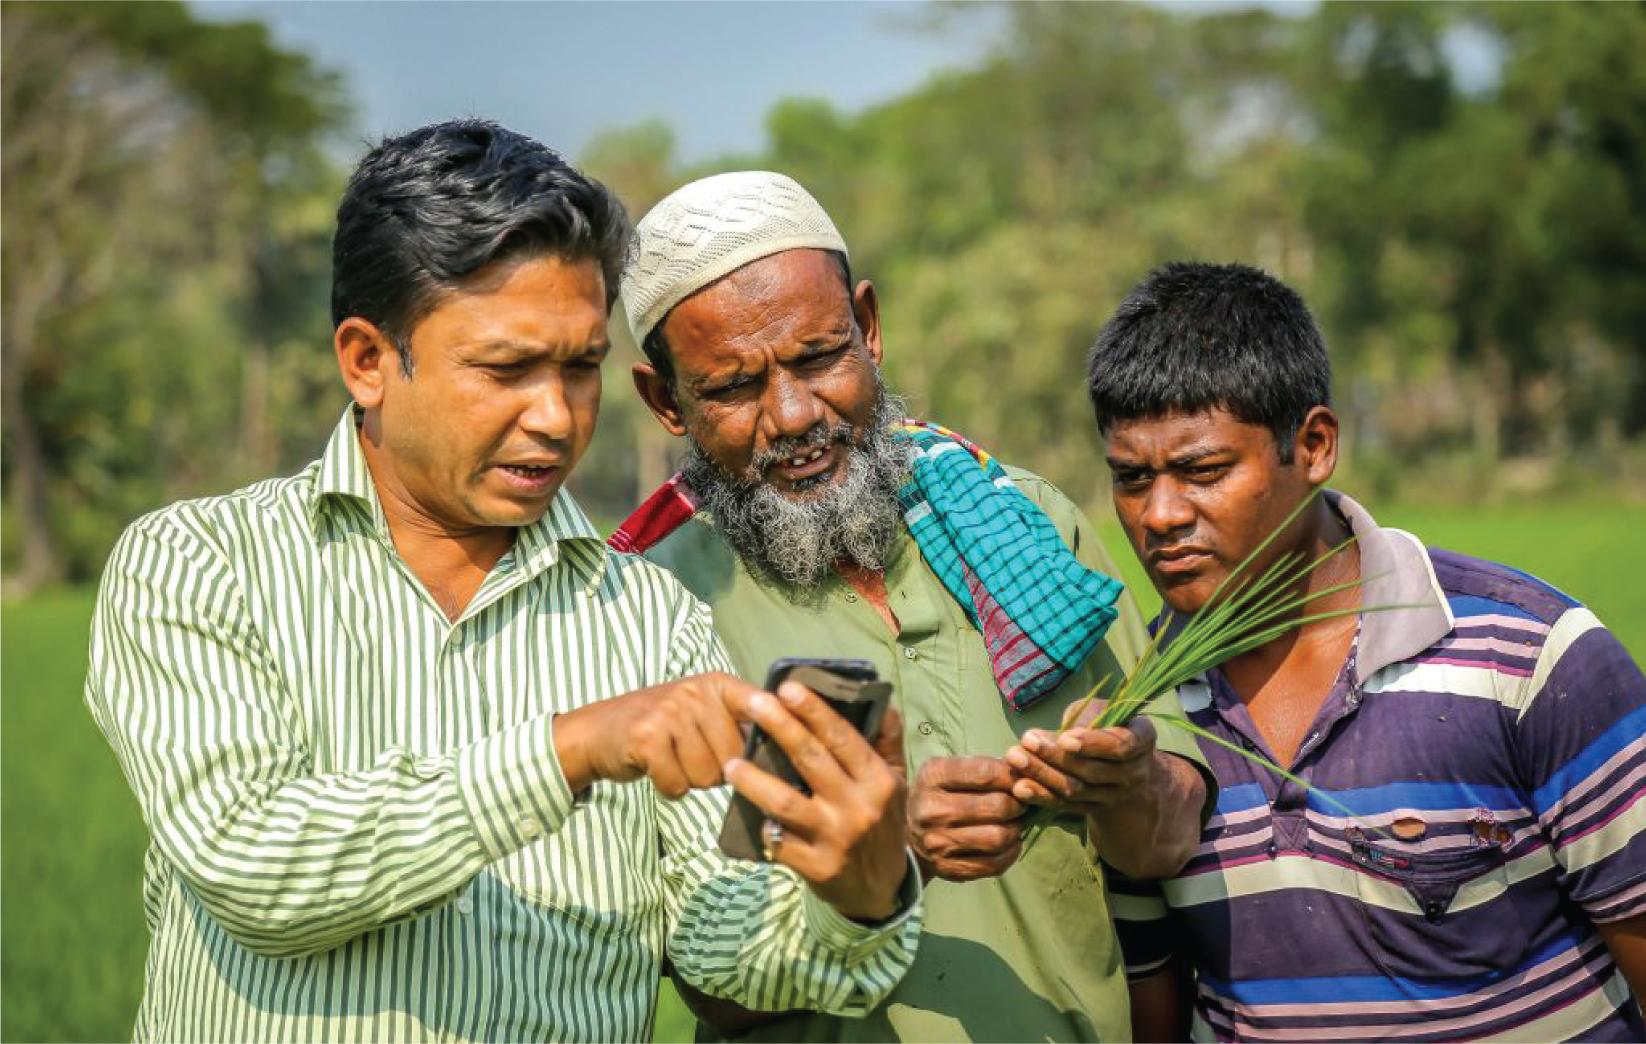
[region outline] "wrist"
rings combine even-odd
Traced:
[[[595,781],[588,755],[587,707],[583,707],[555,715],[552,720],[552,735],[555,753],[566,781],[573,794],[579,794]]]
[[[902,862],[903,869],[895,887],[879,900],[862,905],[854,904],[849,908],[844,905],[836,905],[835,909],[843,916],[859,925],[872,928],[885,924],[901,914],[909,904],[904,895],[910,891],[910,876],[923,873],[917,869],[919,858],[906,848]]]

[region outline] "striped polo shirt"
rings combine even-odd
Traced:
[[[1201,746],[1221,785],[1217,807],[1188,866],[1175,878],[1149,885],[1111,878],[1128,970],[1136,978],[1159,970],[1174,952],[1196,969],[1195,1039],[1304,1040],[1643,1039],[1646,1026],[1594,925],[1646,913],[1646,677],[1591,611],[1528,574],[1450,552],[1425,549],[1412,534],[1380,527],[1351,499],[1333,494],[1331,500],[1358,537],[1365,604],[1415,607],[1363,615],[1352,651],[1288,770],[1310,784],[1305,788],[1208,741]],[[1275,761],[1242,702],[1215,670],[1178,690],[1189,718],[1220,738]]]
[[[152,837],[141,891],[152,941],[135,1035],[139,1040],[636,1040],[648,1038],[665,954],[688,982],[756,1009],[815,1008],[853,1016],[876,1006],[911,963],[919,930],[918,895],[907,895],[904,915],[876,928],[847,921],[788,869],[727,859],[716,846],[728,796],[724,787],[667,801],[647,782],[597,783],[573,795],[559,767],[552,738],[554,715],[636,689],[728,666],[707,609],[662,569],[609,551],[567,493],[517,537],[456,621],[449,620],[396,551],[350,415],[344,416],[322,458],[299,474],[221,497],[181,502],[131,524],[107,564],[93,627],[86,700],[128,777]]]

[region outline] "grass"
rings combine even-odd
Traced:
[[[0,608],[0,843],[5,856],[0,866],[0,1040],[128,1040],[142,983],[147,940],[141,912],[141,864],[146,838],[135,806],[112,756],[81,704],[91,591],[56,592]],[[1380,521],[1414,531],[1428,543],[1500,560],[1535,573],[1591,605],[1638,658],[1646,658],[1646,591],[1629,551],[1633,535],[1646,529],[1646,507],[1551,505],[1480,512],[1393,507],[1380,510]],[[1123,577],[1150,613],[1159,605],[1110,519],[1099,525],[1110,550],[1121,561]],[[689,1041],[692,1020],[665,985],[656,1030],[657,1041]]]

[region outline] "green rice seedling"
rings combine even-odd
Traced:
[[[1310,592],[1298,594],[1302,582],[1314,571],[1355,544],[1353,536],[1314,559],[1299,551],[1280,556],[1255,578],[1249,574],[1262,553],[1321,495],[1317,488],[1221,582],[1201,610],[1181,623],[1165,610],[1143,654],[1089,727],[1125,726],[1148,702],[1225,662],[1310,623],[1369,612],[1406,608],[1400,605],[1363,606],[1310,613],[1306,608],[1318,600],[1363,586],[1371,578],[1363,577]],[[1354,815],[1339,802],[1262,755],[1230,743],[1181,716],[1154,716],[1154,720],[1185,730],[1196,737],[1228,749],[1313,792],[1340,811]],[[1108,675],[1072,706],[1065,719],[1067,729],[1114,683]]]

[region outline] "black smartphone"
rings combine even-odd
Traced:
[[[890,683],[880,681],[873,663],[865,660],[822,658],[781,658],[771,665],[763,688],[773,692],[784,680],[793,680],[813,690],[872,743],[876,737],[893,689]],[[719,840],[722,851],[735,858],[765,861],[761,833],[766,817],[763,811],[734,791]],[[743,758],[808,794],[810,790],[780,745],[756,725],[751,731],[745,746]]]

